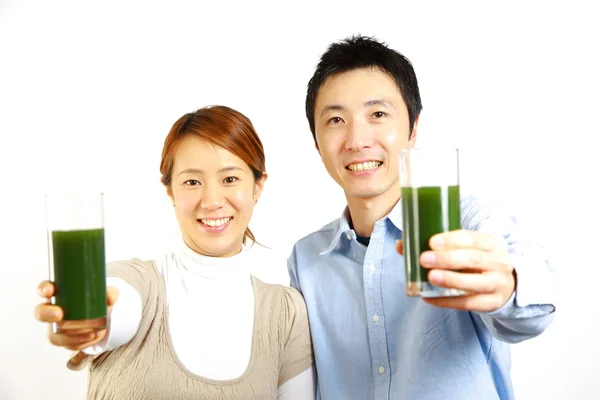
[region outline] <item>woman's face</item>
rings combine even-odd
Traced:
[[[167,191],[173,202],[177,219],[186,245],[199,254],[216,257],[228,257],[241,252],[245,232],[251,218],[254,206],[262,191],[266,174],[256,181],[250,167],[242,160],[230,152],[199,137],[190,135],[181,140],[175,153],[170,186]]]

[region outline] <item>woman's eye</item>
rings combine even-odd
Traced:
[[[224,183],[229,184],[236,182],[238,179],[235,177],[228,177],[224,179]]]
[[[191,186],[195,186],[200,185],[200,182],[196,180],[192,179],[190,180],[188,180],[184,182],[186,185]]]

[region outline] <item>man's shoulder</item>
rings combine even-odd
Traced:
[[[324,250],[331,244],[339,230],[340,222],[340,218],[336,218],[320,228],[306,235],[297,241],[294,246],[295,250],[302,249],[307,249],[309,248],[313,251],[319,250],[319,252]]]
[[[324,238],[332,238],[338,232],[340,223],[340,218],[336,218],[318,229],[306,235],[297,241],[296,244],[304,243],[309,242],[316,240],[321,240]]]
[[[461,220],[461,226],[465,229],[479,230],[482,224],[487,224],[492,223],[496,225],[500,223],[504,224],[507,223],[511,224],[515,222],[515,217],[505,204],[496,200],[469,195],[467,196],[461,196],[460,206]]]

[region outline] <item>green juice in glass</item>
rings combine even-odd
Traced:
[[[106,318],[107,314],[104,233],[104,228],[99,229],[73,230],[54,230],[50,232],[52,245],[53,269],[53,282],[55,286],[55,304],[61,307],[64,312],[63,321],[96,320],[85,326],[97,329],[106,328]]]
[[[403,231],[402,235],[404,250],[407,290],[407,296],[437,297],[457,294],[448,294],[449,289],[437,287],[428,282],[427,275],[430,270],[421,266],[419,260],[421,253],[429,249],[429,240],[434,234],[460,229],[460,194],[458,185],[448,186],[401,187],[401,198],[403,213]]]

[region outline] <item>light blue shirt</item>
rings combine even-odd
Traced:
[[[538,335],[551,323],[554,313],[554,276],[545,249],[523,236],[513,217],[496,205],[484,204],[473,198],[461,198],[461,227],[465,229],[500,234],[507,240],[511,261],[517,273],[517,288],[510,300],[499,310],[489,313],[459,311],[431,306],[418,298],[405,296],[404,258],[395,252],[395,240],[401,238],[402,220],[400,201],[390,213],[375,224],[368,247],[357,242],[355,232],[350,228],[347,208],[343,216],[297,242],[288,261],[291,285],[302,292],[307,305],[317,368],[320,399],[363,400],[404,399],[425,400],[480,399],[485,400],[514,398],[510,375],[511,363],[509,345]]]

